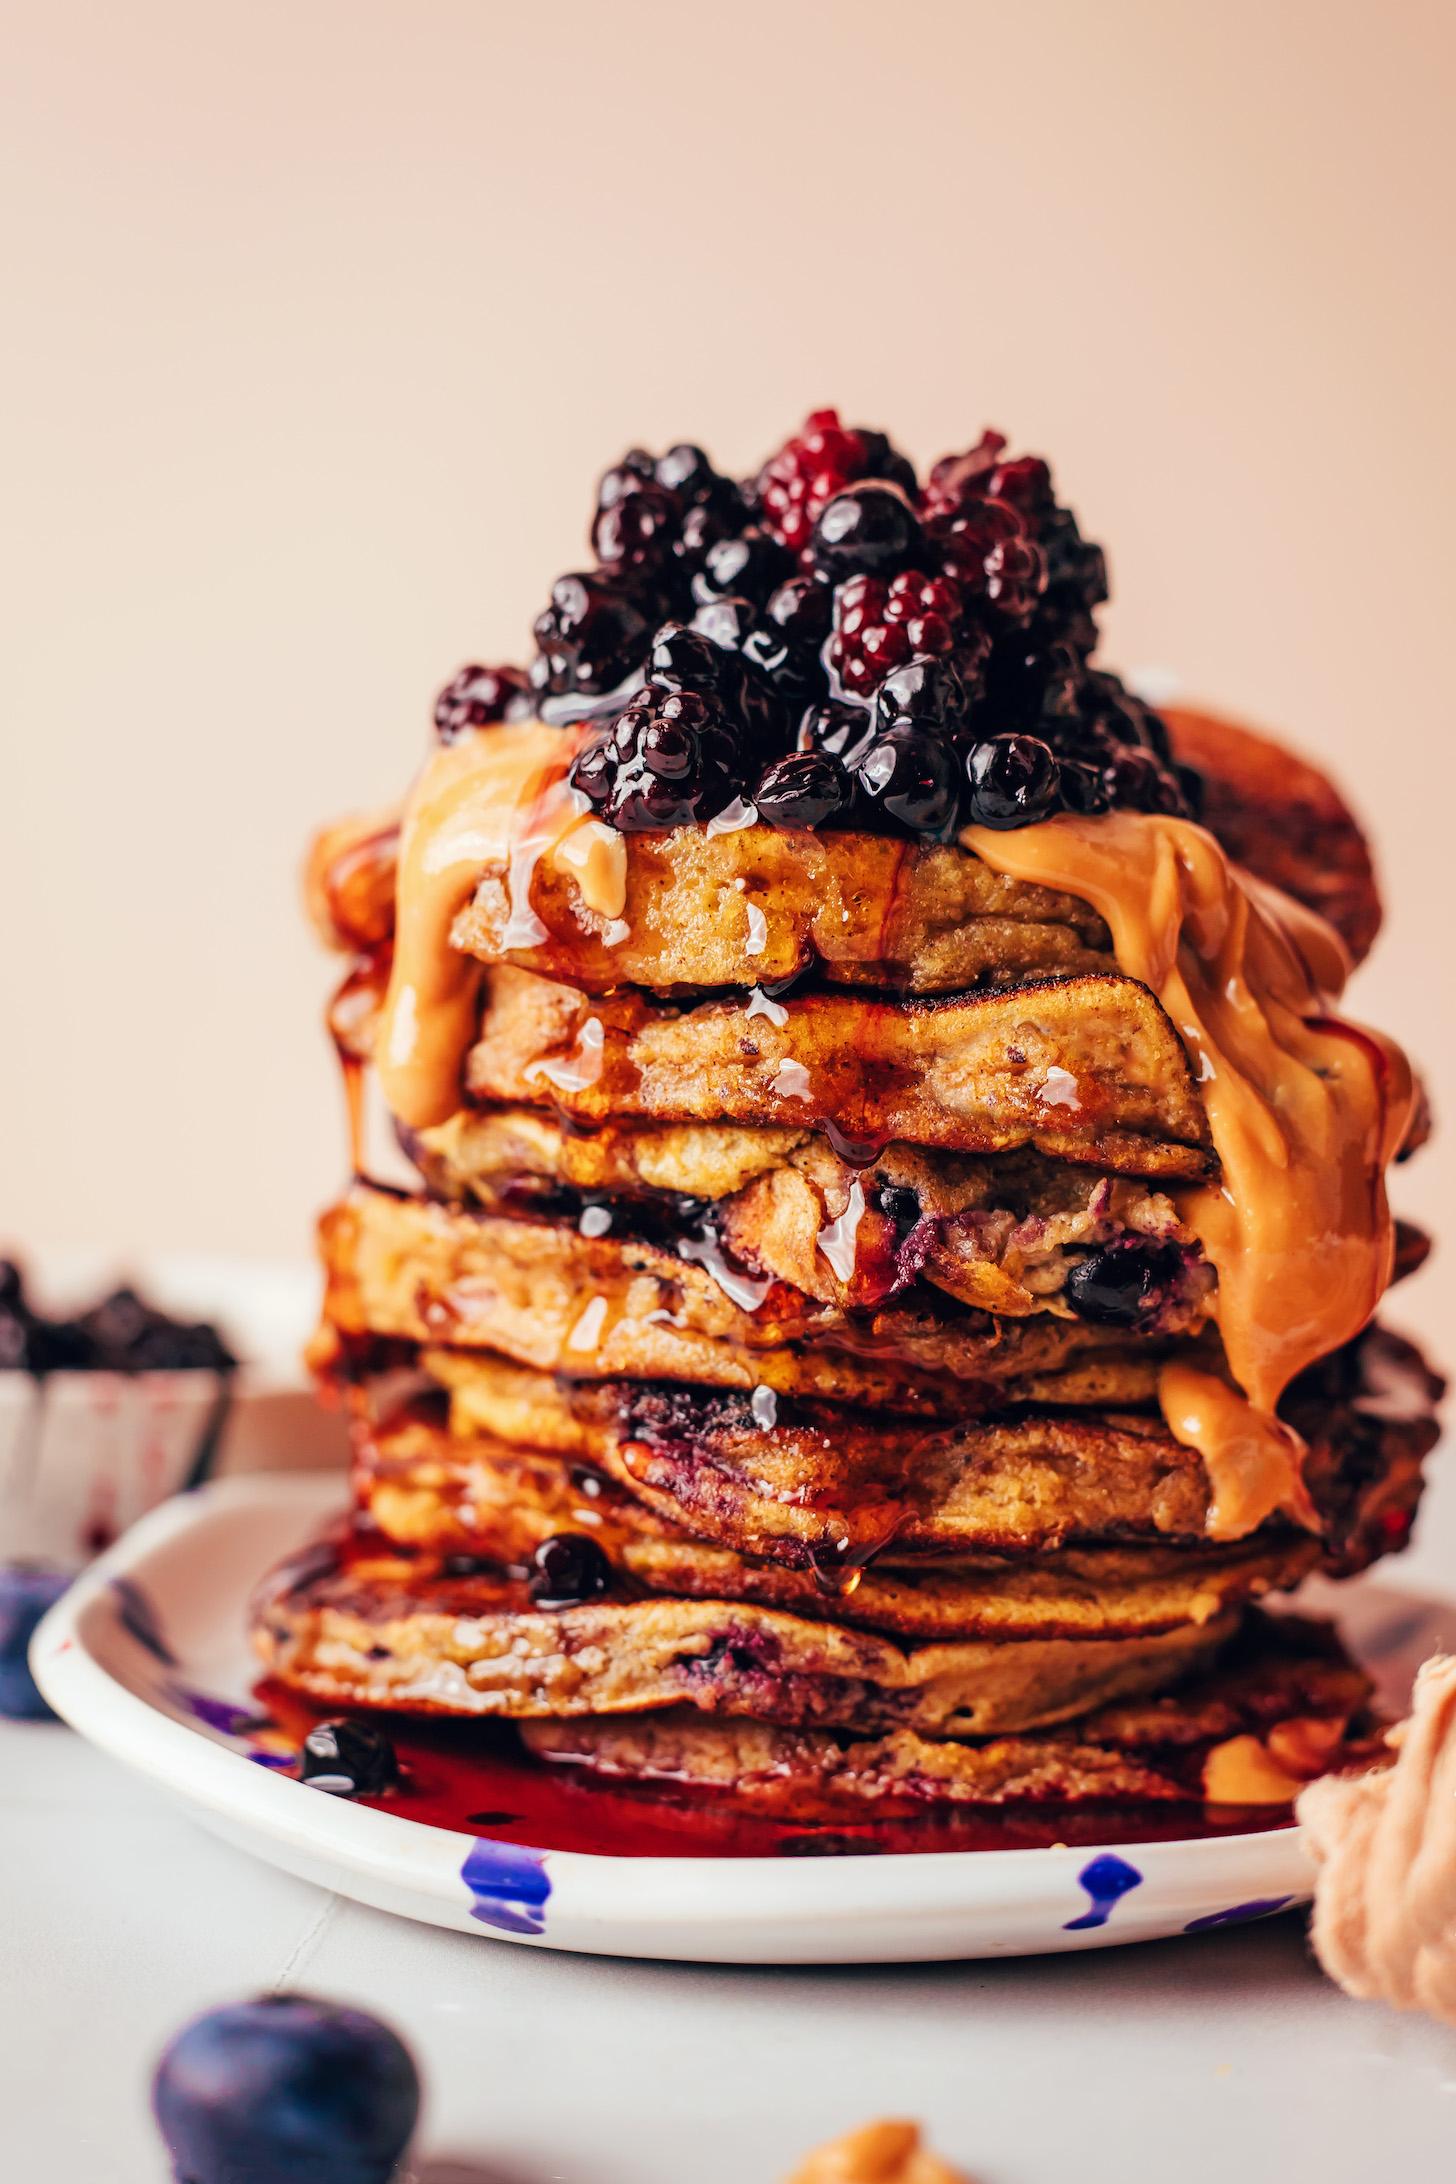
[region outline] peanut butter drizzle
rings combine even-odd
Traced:
[[[1410,1069],[1396,1045],[1331,1016],[1327,1001],[1343,988],[1349,962],[1335,933],[1316,916],[1239,871],[1206,829],[1161,815],[1113,814],[1091,818],[1065,816],[1009,833],[969,827],[960,840],[996,871],[1075,893],[1099,911],[1111,931],[1118,967],[1153,989],[1180,1033],[1201,1089],[1222,1177],[1174,1192],[1182,1219],[1198,1236],[1220,1279],[1214,1306],[1236,1391],[1213,1374],[1171,1363],[1161,1373],[1160,1401],[1171,1432],[1202,1455],[1213,1491],[1207,1530],[1216,1539],[1241,1536],[1281,1508],[1307,1522],[1314,1516],[1300,1475],[1302,1443],[1274,1414],[1282,1393],[1301,1370],[1352,1338],[1367,1322],[1390,1277],[1395,1244],[1383,1173],[1403,1137],[1413,1103]]]
[[[576,745],[568,734],[531,722],[487,727],[436,750],[426,763],[407,803],[399,854],[394,955],[375,1054],[381,1087],[388,1109],[409,1128],[422,1128],[445,1121],[461,1107],[461,1066],[476,1027],[481,965],[451,946],[451,928],[487,870],[504,872],[516,935],[545,936],[530,906],[531,877],[542,860],[569,868],[585,908],[607,918],[621,917],[626,895],[626,852],[621,837],[586,815],[585,801],[565,780]]]

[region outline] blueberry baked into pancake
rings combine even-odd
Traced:
[[[1106,567],[1036,457],[1013,457],[995,432],[920,477],[887,438],[823,411],[746,482],[721,475],[696,446],[627,454],[599,483],[590,567],[555,582],[528,668],[464,667],[435,703],[436,743],[401,811],[326,829],[309,860],[310,910],[345,969],[329,1019],[349,1088],[354,1180],[321,1222],[326,1302],[311,1361],[352,1429],[354,1513],[263,1582],[253,1632],[267,1678],[311,1706],[504,1724],[529,1764],[616,1793],[823,1823],[967,1811],[1280,1808],[1309,1777],[1368,1754],[1370,1685],[1326,1628],[1269,1607],[1309,1574],[1347,1575],[1406,1542],[1441,1387],[1376,1309],[1425,1243],[1391,1216],[1385,1174],[1424,1134],[1424,1105],[1399,1048],[1339,1014],[1341,987],[1376,935],[1380,907],[1361,829],[1327,779],[1265,737],[1200,714],[1153,711],[1095,658]],[[389,1119],[388,1161],[364,1139],[365,1088]]]

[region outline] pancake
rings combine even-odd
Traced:
[[[860,1561],[894,1541],[896,1554],[1032,1553],[1095,1540],[1196,1540],[1205,1536],[1212,1494],[1200,1456],[1171,1437],[1157,1413],[1035,1411],[940,1428],[818,1403],[679,1387],[570,1383],[457,1351],[428,1349],[418,1362],[450,1395],[450,1423],[455,1439],[497,1438],[579,1459],[606,1471],[663,1521],[742,1552],[802,1567]],[[1307,1444],[1305,1470],[1332,1570],[1345,1575],[1406,1543],[1419,1499],[1422,1462],[1438,1438],[1433,1409],[1443,1388],[1411,1343],[1378,1327],[1295,1383],[1284,1410]]]
[[[486,962],[509,962],[602,993],[627,983],[655,989],[773,983],[813,968],[828,981],[926,993],[1094,968],[1110,949],[1103,923],[1076,897],[1005,880],[959,848],[846,831],[786,832],[755,825],[711,835],[696,826],[627,835],[626,935],[583,907],[567,872],[538,865],[529,902],[547,937],[532,948],[506,947],[511,908],[505,871],[489,868],[454,929],[454,945]],[[1381,921],[1378,895],[1364,834],[1332,782],[1308,762],[1246,727],[1175,707],[1163,712],[1177,755],[1205,777],[1205,820],[1236,860],[1331,920],[1358,962],[1367,953]],[[398,823],[378,816],[327,828],[314,844],[307,881],[310,911],[325,944],[354,955],[388,948],[393,932]],[[747,915],[748,900],[761,910],[768,928],[760,941]]]
[[[1150,1357],[1167,1346],[1160,1339],[1049,1312],[1002,1320],[931,1292],[915,1292],[878,1309],[854,1313],[822,1303],[787,1284],[734,1266],[710,1232],[669,1251],[647,1242],[584,1234],[575,1225],[486,1215],[359,1185],[321,1221],[321,1245],[328,1276],[325,1313],[341,1331],[490,1349],[537,1369],[584,1377],[660,1378],[751,1387],[763,1379],[757,1360],[787,1353],[801,1358],[823,1392],[842,1352],[846,1363],[885,1361],[954,1392],[963,1408],[985,1408],[994,1390],[1022,1388],[1095,1358],[1103,1396],[1136,1402],[1152,1390]]]
[[[714,1125],[613,1127],[582,1136],[548,1113],[515,1107],[471,1110],[405,1140],[435,1196],[494,1212],[571,1218],[598,1232],[665,1238],[708,1214],[729,1258],[759,1274],[772,1274],[823,1303],[849,1308],[881,1303],[919,1280],[980,1309],[1014,1317],[1042,1310],[1067,1311],[1065,1280],[1083,1252],[1134,1236],[1178,1245],[1181,1260],[1176,1288],[1139,1322],[1167,1333],[1198,1324],[1215,1279],[1167,1195],[1144,1182],[1026,1152],[989,1157],[935,1153],[899,1144],[866,1165],[851,1164],[815,1133]]]
[[[623,1119],[678,1123],[726,1122],[815,1129],[873,1149],[897,1140],[962,1153],[995,1153],[1033,1146],[1044,1153],[1129,1174],[1200,1180],[1214,1167],[1207,1120],[1183,1044],[1149,989],[1113,971],[937,1000],[896,1003],[829,991],[673,1006],[628,988],[604,997],[516,970],[499,968],[486,973],[479,1038],[465,1060],[465,1086],[471,1101],[545,1107],[588,1126]]]
[[[836,1558],[834,1570],[760,1561],[699,1540],[644,1508],[618,1486],[560,1457],[481,1438],[464,1443],[426,1420],[406,1419],[356,1440],[356,1503],[384,1536],[402,1547],[473,1556],[500,1566],[526,1566],[540,1542],[562,1533],[587,1533],[622,1577],[651,1593],[746,1601],[907,1638],[1133,1636],[1209,1620],[1234,1603],[1297,1584],[1319,1561],[1319,1542],[1278,1527],[1235,1548],[1156,1545],[1068,1548],[1033,1559],[899,1557],[894,1545],[867,1571]]]
[[[901,1643],[881,1634],[742,1602],[611,1595],[563,1608],[536,1607],[523,1580],[482,1566],[453,1575],[448,1560],[389,1549],[374,1534],[348,1529],[290,1559],[262,1587],[253,1605],[253,1638],[264,1672],[319,1703],[470,1717],[612,1714],[681,1706],[798,1726],[851,1727],[870,1734],[903,1727],[930,1736],[991,1735],[1060,1721],[1112,1700],[1150,1693],[1211,1662],[1237,1628],[1236,1611],[1149,1636]]]
[[[813,1822],[926,1817],[941,1807],[1068,1806],[1141,1802],[1204,1804],[1208,1753],[1237,1739],[1254,1739],[1273,1767],[1291,1774],[1291,1794],[1305,1773],[1368,1759],[1369,1679],[1348,1661],[1321,1625],[1255,1616],[1223,1662],[1166,1697],[1098,1708],[1069,1726],[975,1743],[929,1739],[903,1728],[871,1740],[744,1720],[711,1721],[677,1710],[651,1716],[523,1722],[521,1739],[538,1758],[585,1772],[602,1781],[731,1797],[736,1810]]]

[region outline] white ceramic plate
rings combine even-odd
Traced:
[[[254,1671],[244,1636],[246,1598],[261,1574],[342,1502],[338,1476],[262,1475],[221,1481],[155,1509],[87,1572],[41,1623],[31,1663],[49,1703],[85,1737],[164,1786],[213,1832],[294,1874],[384,1910],[464,1932],[589,1953],[743,1963],[889,1962],[1035,1953],[1135,1942],[1264,1915],[1307,1898],[1311,1874],[1295,1830],[1132,1845],[808,1859],[615,1857],[533,1849],[476,1838],[330,1798],[274,1771],[249,1693]],[[1431,1610],[1407,1595],[1364,1589],[1364,1648],[1418,1653]]]

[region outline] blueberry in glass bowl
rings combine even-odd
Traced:
[[[212,1322],[171,1314],[126,1284],[67,1314],[43,1307],[17,1260],[0,1259],[0,1476],[16,1481],[0,1510],[0,1555],[42,1558],[74,1571],[156,1501],[207,1476],[226,1420],[238,1358]]]

